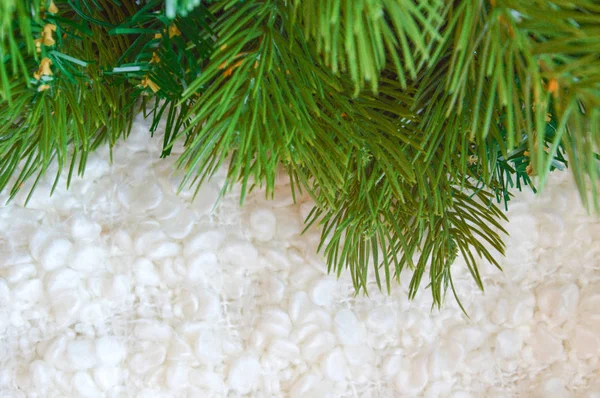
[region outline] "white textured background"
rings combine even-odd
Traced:
[[[586,216],[568,173],[554,174],[542,197],[523,192],[511,204],[507,257],[502,259],[503,273],[481,262],[486,292],[478,292],[459,259],[454,267],[457,287],[471,318],[464,318],[451,298],[442,310],[430,312],[429,291],[423,291],[412,304],[406,300],[406,286],[396,286],[389,298],[372,287],[370,297],[355,297],[347,273],[338,281],[326,274],[323,260],[314,254],[319,237],[316,228],[301,237],[302,219],[311,208],[309,200],[293,205],[284,177],[273,201],[266,201],[262,192],[251,194],[244,208],[238,208],[235,192],[212,211],[221,180],[217,178],[203,187],[194,203],[189,192],[174,194],[178,179],[171,176],[174,158],[159,159],[161,138],[149,139],[147,122],[138,121],[130,139],[115,148],[113,165],[109,166],[107,149],[91,156],[85,178],[77,179],[68,192],[62,183],[53,197],[47,195],[52,178],[43,180],[28,208],[21,207],[26,191],[12,204],[0,208],[0,396],[5,397],[329,397],[600,397],[600,220]]]

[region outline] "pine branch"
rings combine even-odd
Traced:
[[[458,157],[453,157],[446,168],[443,156],[430,165],[430,154],[451,153],[442,143],[428,149],[429,136],[419,129],[419,116],[413,111],[415,88],[403,89],[392,63],[381,75],[378,96],[366,91],[355,97],[355,86],[349,79],[339,78],[315,61],[315,49],[305,44],[304,34],[287,20],[288,10],[277,2],[263,2],[213,9],[218,48],[201,74],[184,92],[184,100],[192,99],[198,88],[203,87],[203,93],[189,109],[190,125],[182,134],[187,136],[186,150],[178,162],[188,171],[184,182],[203,183],[229,158],[228,185],[239,180],[242,184],[242,201],[251,181],[266,182],[268,196],[273,190],[277,163],[284,164],[299,188],[308,190],[317,203],[308,223],[320,222],[323,226],[322,242],[330,269],[339,273],[348,266],[357,290],[368,288],[367,272],[369,261],[375,261],[378,287],[383,279],[387,288],[406,265],[414,270],[410,296],[415,295],[427,268],[436,305],[440,304],[450,281],[449,269],[458,251],[468,253],[470,271],[478,278],[474,254],[478,254],[497,264],[480,240],[486,240],[501,253],[503,246],[497,234],[490,226],[501,229],[497,221],[504,216],[491,204],[492,195],[484,189],[470,185],[466,177],[455,171]],[[480,205],[463,192],[470,192],[485,203]],[[441,167],[446,173],[435,173]],[[420,258],[413,264],[412,256]],[[378,275],[381,267],[385,277]]]
[[[583,198],[598,208],[597,191],[600,139],[600,34],[600,7],[593,1],[464,0],[449,2],[434,0],[282,1],[114,0],[24,1],[10,0],[0,3],[0,190],[10,187],[13,197],[28,178],[39,179],[53,160],[70,175],[84,172],[86,156],[101,144],[126,137],[139,104],[152,119],[152,133],[161,119],[167,119],[162,156],[168,156],[176,140],[184,140],[185,151],[176,164],[186,170],[183,184],[200,185],[222,166],[228,167],[226,190],[238,181],[242,186],[241,201],[255,185],[266,185],[267,196],[273,195],[277,166],[282,164],[291,176],[294,190],[306,190],[317,203],[306,224],[322,223],[323,231],[321,246],[331,271],[338,274],[348,267],[357,290],[370,288],[369,264],[374,266],[376,286],[389,290],[404,268],[413,270],[409,293],[412,298],[426,281],[438,306],[452,283],[452,263],[460,253],[479,287],[483,288],[477,268],[477,255],[498,266],[491,249],[502,252],[500,220],[504,217],[493,202],[508,204],[512,187],[532,186],[534,174],[542,187],[550,170],[571,166]]]
[[[444,28],[444,38],[434,55],[436,67],[429,69],[419,84],[421,92],[418,105],[428,110],[423,118],[428,125],[422,127],[439,138],[448,127],[486,148],[485,141],[489,134],[501,145],[502,156],[506,156],[525,140],[528,146],[530,172],[537,175],[541,186],[545,183],[549,171],[555,168],[561,157],[559,151],[564,149],[571,160],[571,165],[583,199],[587,198],[587,189],[591,188],[595,208],[599,210],[597,202],[597,183],[586,183],[586,175],[592,181],[598,181],[598,153],[600,139],[598,106],[600,98],[600,84],[597,79],[598,59],[596,47],[600,41],[596,28],[600,19],[597,6],[583,0],[575,8],[571,2],[493,2],[489,4],[474,0],[453,3],[448,13],[448,23]],[[488,184],[491,177],[490,170],[483,169],[484,178]],[[478,153],[484,164],[488,164],[485,153]],[[469,158],[463,157],[461,168],[465,168]],[[555,122],[552,129],[547,128],[549,118]],[[447,120],[442,124],[437,123],[444,116]],[[501,137],[500,130],[506,133]]]
[[[166,18],[160,6],[161,1],[155,1],[148,4],[109,32],[112,35],[137,35],[136,39],[110,71],[106,71],[104,75],[120,76],[137,83],[144,100],[144,108],[149,97],[154,99],[151,111],[145,115],[152,115],[151,133],[155,132],[162,117],[166,117],[167,122],[164,133],[164,146],[162,157],[168,156],[177,134],[189,126],[189,108],[194,101],[192,98],[179,104],[183,91],[201,72],[205,61],[214,51],[214,32],[211,27],[214,17],[206,7],[199,5],[184,17]],[[201,93],[199,88],[193,97]]]
[[[87,9],[67,8],[60,3],[50,6],[40,14],[38,37],[30,37],[38,42],[31,55],[22,42],[18,47],[19,51],[11,53],[10,58],[21,58],[25,65],[26,81],[17,72],[10,75],[9,89],[12,94],[12,101],[0,101],[0,191],[10,186],[11,200],[28,178],[35,178],[28,201],[41,176],[55,160],[59,165],[53,191],[64,166],[69,168],[67,186],[74,174],[83,174],[88,154],[104,142],[109,142],[111,146],[121,137],[128,134],[135,112],[135,88],[122,81],[115,81],[103,75],[103,65],[114,63],[120,51],[125,51],[131,44],[125,37],[113,38],[108,35],[106,27],[116,23],[129,11],[136,11],[133,2],[122,2],[118,11],[106,13],[106,9],[115,5],[106,1],[98,0],[97,5],[90,14],[86,14]],[[86,25],[89,20],[102,21],[102,25]]]
[[[154,130],[163,114],[165,107],[169,106],[165,148],[170,144],[170,139],[185,123],[185,109],[176,105],[185,86],[198,74],[203,60],[212,51],[209,25],[201,22],[211,14],[201,6],[186,18],[171,20],[165,17],[161,0],[148,1],[141,8],[133,1],[115,3],[109,0],[96,0],[93,5],[82,2],[67,3],[59,1],[42,5],[36,18],[24,16],[24,21],[34,27],[30,37],[25,35],[30,30],[18,28],[15,22],[2,28],[7,29],[10,35],[2,34],[11,40],[11,34],[20,41],[0,65],[6,70],[11,60],[18,59],[23,63],[24,77],[19,69],[6,75],[8,85],[2,85],[3,91],[19,95],[11,101],[0,102],[0,119],[6,122],[0,128],[0,191],[11,184],[11,199],[30,177],[39,179],[52,161],[58,161],[58,174],[65,166],[69,167],[67,186],[75,172],[83,174],[88,154],[106,141],[112,147],[119,138],[128,136],[139,98],[157,97],[165,101],[154,101]],[[14,12],[23,12],[24,3],[20,2],[14,7]],[[27,50],[27,39],[34,43],[33,52]],[[187,32],[184,36],[178,29],[178,24]],[[11,180],[19,168],[19,173],[15,180]]]
[[[444,22],[444,2],[440,0],[428,0],[416,2],[412,0],[381,0],[377,1],[357,0],[335,1],[308,0],[294,0],[294,17],[303,28],[306,38],[314,40],[317,52],[321,54],[326,66],[330,67],[334,73],[347,73],[355,84],[355,96],[368,84],[373,92],[377,92],[379,79],[388,62],[393,63],[403,88],[407,88],[407,81],[416,79],[418,72],[426,65],[430,66],[432,50],[441,37],[440,29]]]
[[[13,82],[16,78],[25,83],[29,83],[29,72],[25,59],[36,56],[36,45],[33,38],[40,30],[42,24],[40,13],[45,14],[50,1],[32,0],[25,1],[19,0],[5,0],[0,3],[0,47],[0,102],[7,101],[11,102],[13,95],[12,90]]]
[[[483,285],[479,276],[475,254],[484,258],[499,267],[496,258],[481,241],[485,241],[499,253],[503,253],[504,246],[497,231],[505,233],[498,221],[506,218],[492,203],[493,197],[488,191],[464,182],[464,177],[458,176],[456,180],[442,180],[434,183],[433,168],[418,179],[417,185],[402,183],[403,197],[397,197],[392,186],[396,181],[383,170],[384,160],[372,157],[365,169],[363,154],[356,151],[357,160],[351,163],[345,178],[346,183],[334,205],[326,208],[318,207],[310,214],[309,224],[320,222],[323,227],[321,242],[330,270],[339,276],[344,268],[349,268],[356,289],[366,291],[370,282],[367,277],[368,264],[373,262],[377,286],[382,290],[384,280],[388,293],[391,288],[391,280],[399,281],[402,270],[409,268],[413,273],[410,285],[409,297],[414,297],[419,289],[424,276],[429,273],[429,287],[433,295],[435,305],[441,305],[451,278],[451,268],[458,249],[465,258],[469,271],[482,290]]]
[[[200,76],[190,84],[183,96],[183,100],[192,100],[200,88],[203,92],[189,109],[190,125],[179,135],[187,135],[186,150],[178,162],[188,171],[184,184],[193,179],[199,183],[210,177],[225,160],[229,159],[229,184],[239,180],[242,184],[242,201],[252,178],[266,184],[268,194],[273,192],[277,166],[281,162],[292,168],[296,178],[305,181],[315,179],[329,198],[334,198],[336,189],[341,183],[344,155],[351,129],[349,122],[342,117],[345,111],[353,112],[338,79],[324,68],[320,67],[302,40],[300,30],[292,26],[277,2],[250,3],[240,5],[216,7],[212,12],[219,17],[214,25],[217,37],[216,51]],[[330,154],[320,159],[315,154]]]

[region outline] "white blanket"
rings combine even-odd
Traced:
[[[378,292],[373,283],[369,297],[354,297],[349,275],[343,274],[339,281],[327,274],[323,259],[314,253],[320,236],[317,227],[301,236],[302,221],[312,206],[306,197],[293,205],[286,177],[279,180],[275,200],[265,200],[263,191],[252,192],[241,209],[235,190],[213,209],[223,178],[218,176],[203,186],[193,202],[191,190],[175,195],[179,179],[172,175],[175,156],[159,160],[161,137],[149,138],[147,122],[138,120],[129,140],[116,146],[111,166],[107,148],[90,157],[85,177],[75,179],[67,192],[62,181],[53,197],[47,197],[54,175],[42,179],[28,207],[22,206],[28,187],[8,206],[0,208],[0,396],[5,397],[412,397],[600,397],[600,220],[586,215],[568,173],[555,173],[541,196],[522,192],[510,204],[506,258],[502,258],[503,273],[483,261],[479,264],[486,290],[480,293],[459,258],[454,266],[457,288],[471,319],[464,317],[450,294],[443,309],[431,311],[430,292],[423,289],[414,302],[406,300],[408,273],[389,297]]]

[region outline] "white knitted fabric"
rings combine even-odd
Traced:
[[[171,175],[176,156],[159,160],[161,137],[149,138],[147,123],[138,119],[131,137],[115,147],[111,166],[107,149],[90,156],[85,177],[75,179],[68,192],[62,182],[53,197],[48,197],[53,175],[42,179],[28,208],[22,207],[27,187],[10,205],[0,208],[0,395],[5,397],[455,397],[600,397],[600,220],[586,215],[568,173],[554,173],[543,196],[521,193],[510,203],[506,258],[502,258],[503,273],[482,261],[480,267],[486,290],[480,293],[459,258],[454,267],[455,284],[471,319],[464,317],[450,295],[443,309],[431,311],[430,293],[424,288],[413,303],[406,300],[408,274],[388,297],[372,286],[369,297],[354,297],[351,281],[345,272],[339,281],[327,274],[323,259],[314,253],[320,237],[317,227],[300,236],[311,203],[306,197],[293,205],[286,179],[281,177],[274,200],[265,200],[263,191],[252,192],[241,209],[235,191],[213,208],[223,178],[218,176],[202,187],[193,203],[191,190],[175,195],[179,179]]]

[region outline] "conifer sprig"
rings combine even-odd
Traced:
[[[7,0],[0,3],[0,189],[10,189],[12,198],[30,177],[34,184],[54,160],[71,175],[84,172],[87,155],[105,141],[111,146],[129,132],[134,115],[141,110],[152,119],[152,133],[166,119],[163,156],[168,156],[175,141],[184,140],[185,151],[177,161],[185,176],[182,184],[200,185],[223,165],[228,171],[224,192],[238,181],[242,187],[241,201],[255,185],[265,186],[268,197],[273,194],[278,166],[283,165],[291,177],[294,190],[307,191],[316,202],[306,227],[319,223],[323,228],[321,247],[331,271],[338,274],[348,268],[357,290],[369,291],[371,284],[388,291],[404,269],[411,269],[410,298],[424,285],[431,289],[435,305],[440,305],[448,289],[453,290],[451,267],[457,255],[462,255],[478,287],[484,288],[477,267],[477,255],[498,266],[497,255],[503,251],[501,220],[505,217],[495,204],[508,205],[511,189],[532,186],[533,175],[542,187],[550,171],[570,165],[585,203],[598,210],[598,190],[600,134],[600,6],[594,1],[459,0],[448,2],[437,0],[244,0]],[[374,281],[369,280],[368,267],[374,267]]]

